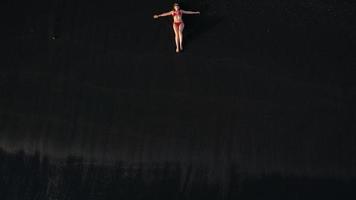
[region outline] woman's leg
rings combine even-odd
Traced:
[[[179,27],[178,27],[174,24],[173,23],[173,27],[175,35],[176,50],[176,52],[179,52]]]
[[[184,23],[181,23],[179,27],[179,39],[180,49],[183,50],[183,37]]]

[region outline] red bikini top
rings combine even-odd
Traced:
[[[180,10],[178,11],[173,11],[172,16],[177,16],[175,15],[181,16],[182,15],[182,11]]]

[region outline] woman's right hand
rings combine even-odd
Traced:
[[[153,18],[157,19],[159,16],[158,15],[154,15]]]

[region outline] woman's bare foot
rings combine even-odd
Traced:
[[[179,48],[178,49],[177,47],[176,52],[179,53]]]
[[[180,46],[180,50],[183,51],[183,46]]]

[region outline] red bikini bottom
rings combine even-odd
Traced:
[[[180,26],[180,25],[184,23],[182,22],[173,22],[173,24],[178,30]]]

